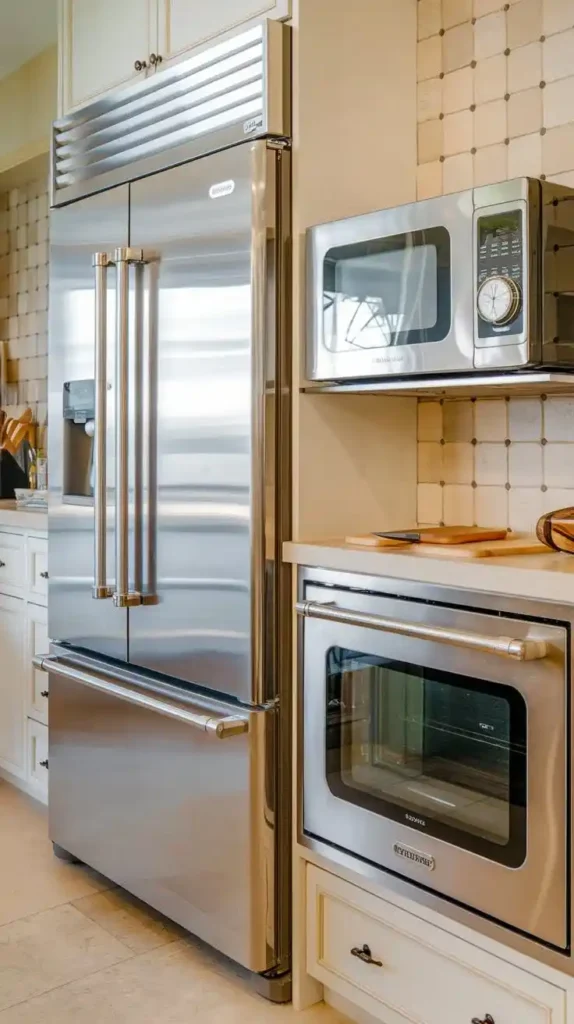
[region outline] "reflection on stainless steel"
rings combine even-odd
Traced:
[[[75,163],[74,186],[56,192],[66,203],[54,211],[51,235],[50,451],[49,620],[54,654],[43,662],[51,676],[50,829],[55,844],[83,859],[257,974],[259,987],[269,998],[288,999],[290,954],[290,569],[281,563],[281,544],[290,532],[290,396],[288,303],[290,210],[289,152],[281,138],[219,149],[223,134],[211,136],[212,155],[192,160],[202,148],[172,151],[161,152],[167,120],[158,123],[154,161],[127,167],[125,153],[136,154],[135,140],[116,130],[127,110],[110,109],[108,100],[57,128]],[[89,464],[92,451],[84,423],[92,420],[97,468],[94,500],[89,487],[63,493],[62,393]],[[115,579],[113,601],[91,602],[95,542],[97,578]],[[104,267],[98,267],[97,306],[91,264],[93,252],[109,254],[117,270],[104,287]],[[280,42],[282,69],[288,30],[277,24],[261,35]],[[82,175],[98,174],[88,187],[108,190],[79,201]],[[152,92],[133,94],[133,118],[145,114]],[[176,68],[155,77],[155,89],[181,81]],[[117,157],[130,186],[109,187]],[[234,58],[250,49],[225,44],[215,59]],[[216,82],[219,69],[199,59],[193,74],[209,75]],[[97,389],[96,412],[81,405],[93,388],[94,364]],[[271,117],[281,117],[285,107],[266,94]],[[138,127],[154,134],[148,114]]]
[[[329,859],[386,885],[546,962],[574,974],[570,952],[570,903],[568,839],[570,769],[568,754],[572,609],[473,593],[470,609],[467,594],[451,589],[309,569],[300,571],[299,610],[316,609],[319,617],[301,616],[302,735],[301,822],[302,841]],[[522,665],[515,657],[492,658],[492,643],[512,635],[517,649],[532,642],[545,644],[546,656]],[[396,846],[416,849],[434,865],[431,877],[415,859],[395,858]],[[489,639],[486,645],[443,643],[444,637]]]

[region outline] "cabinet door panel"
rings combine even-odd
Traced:
[[[290,15],[290,0],[219,0],[213,3],[206,3],[202,0],[159,0],[160,26],[159,48],[165,60],[181,54],[190,49],[250,20],[265,17],[284,18]]]
[[[28,715],[35,720],[47,724],[48,716],[48,699],[46,695],[48,690],[48,674],[34,668],[32,660],[35,655],[47,655],[49,651],[49,643],[47,625],[47,609],[29,603],[27,607],[27,629],[26,670],[28,682],[27,702],[28,706]]]
[[[24,605],[21,600],[0,595],[0,642],[1,662],[0,685],[0,761],[6,769],[18,775],[22,775],[25,767],[24,733],[25,721],[25,685],[23,661],[24,637]]]
[[[101,0],[64,0],[61,47],[63,63],[61,70],[64,112],[87,102],[115,87],[128,82],[133,78],[142,77],[147,72],[136,72],[133,63],[137,60],[149,62],[149,55],[157,47],[157,0]]]

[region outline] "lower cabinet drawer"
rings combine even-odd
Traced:
[[[48,727],[28,718],[28,781],[30,785],[37,793],[38,798],[47,801],[48,791]]]
[[[464,1024],[491,1019],[497,1024],[566,1024],[566,996],[563,990],[493,956],[331,874],[309,865],[307,869],[307,969],[313,977],[388,1024]]]
[[[24,539],[22,535],[0,532],[0,585],[6,585],[23,589],[25,585],[25,568]]]

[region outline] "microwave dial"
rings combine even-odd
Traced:
[[[510,276],[496,275],[487,278],[481,283],[478,290],[477,301],[478,312],[481,318],[488,323],[495,325],[504,325],[515,319],[520,309],[521,298],[519,285]]]

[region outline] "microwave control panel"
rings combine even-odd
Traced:
[[[477,279],[476,283],[477,307],[477,334],[479,339],[502,338],[506,335],[516,335],[523,332],[523,270],[524,262],[523,217],[521,209],[507,211],[480,216],[477,220]]]

